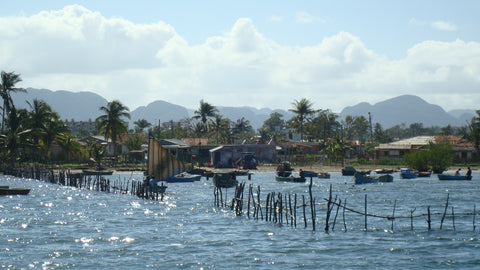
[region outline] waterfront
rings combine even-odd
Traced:
[[[212,182],[203,178],[200,182],[184,183],[170,183],[163,201],[144,200],[133,196],[92,191],[45,183],[35,180],[1,176],[0,183],[16,187],[28,187],[33,189],[28,196],[0,196],[0,218],[1,238],[0,267],[15,269],[101,269],[110,268],[123,269],[142,268],[165,269],[243,269],[247,268],[264,269],[373,269],[411,269],[440,268],[476,269],[480,263],[479,225],[473,232],[472,216],[460,214],[473,212],[473,206],[480,203],[480,175],[474,171],[473,181],[440,181],[435,177],[412,180],[400,179],[397,172],[393,183],[362,185],[353,186],[353,177],[344,177],[335,171],[330,179],[314,179],[313,194],[318,202],[328,197],[328,190],[331,184],[333,195],[347,201],[347,206],[361,210],[367,193],[369,213],[390,215],[396,201],[396,216],[408,216],[413,209],[417,213],[426,213],[426,207],[431,206],[433,212],[443,212],[447,196],[457,215],[454,221],[448,217],[440,231],[440,215],[432,216],[432,230],[428,232],[426,217],[415,218],[413,232],[409,218],[395,220],[393,231],[390,220],[368,218],[368,230],[364,231],[364,217],[346,212],[347,231],[343,231],[343,224],[338,223],[334,231],[323,232],[325,205],[319,205],[317,209],[317,232],[312,232],[310,224],[306,229],[300,221],[296,228],[252,219],[245,216],[236,217],[231,209],[214,207]],[[270,171],[252,174],[252,181],[241,178],[256,187],[260,185],[263,195],[271,191],[303,195],[308,194],[308,183],[277,183]],[[143,179],[141,174],[124,173],[111,175],[112,179]],[[234,189],[229,189],[228,198],[232,197]]]

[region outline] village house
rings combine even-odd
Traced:
[[[452,145],[452,148],[455,154],[455,159],[458,161],[466,161],[472,159],[475,152],[475,149],[472,143],[455,136],[449,135],[451,136],[419,136],[397,141],[391,143],[381,144],[374,149],[374,159],[402,159],[406,154],[426,148],[431,143],[439,143],[443,142]]]

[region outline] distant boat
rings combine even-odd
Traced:
[[[319,173],[318,174],[318,178],[326,179],[330,179],[330,173],[326,172],[321,172]]]
[[[373,171],[377,174],[391,174],[395,171],[392,169],[376,169]]]
[[[277,172],[275,176],[276,181],[285,182],[305,182],[306,180],[306,178],[304,177],[295,177],[294,175],[290,174],[287,176],[286,176],[280,172]]]
[[[453,175],[443,174],[439,174],[437,175],[439,180],[470,180],[473,178],[470,176],[468,177],[464,175]]]
[[[417,178],[418,175],[416,173],[412,173],[410,168],[401,168],[401,173],[400,171],[401,178],[406,179],[412,179]]]
[[[431,172],[429,171],[419,171],[417,174],[418,177],[429,177],[431,176]]]
[[[301,173],[304,177],[318,177],[318,173],[317,172],[309,171],[302,170]]]
[[[29,194],[30,190],[31,189],[25,188],[11,188],[8,186],[0,186],[0,195],[25,195]]]
[[[234,173],[228,172],[224,172],[220,173],[214,173],[213,178],[213,182],[216,187],[223,188],[228,188],[236,186],[238,183],[238,182]]]
[[[378,183],[376,182],[393,182],[393,176],[387,174],[379,176],[373,177],[367,174],[356,173],[354,176],[355,178],[355,184]]]
[[[197,175],[184,172],[173,176],[167,177],[166,180],[168,182],[189,182],[200,181],[201,177],[201,175]]]
[[[176,175],[187,171],[187,167],[185,163],[179,160],[172,155],[164,148],[160,144],[157,139],[150,139],[149,142],[148,154],[147,167],[147,177],[153,177],[159,181],[165,180],[169,177],[172,177]]]
[[[342,175],[345,176],[351,176],[355,175],[356,171],[356,169],[354,167],[348,166],[344,168],[342,168]]]
[[[82,174],[87,175],[112,175],[114,171],[112,170],[98,170],[90,169],[86,169],[81,171],[84,173]]]

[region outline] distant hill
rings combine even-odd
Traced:
[[[362,102],[356,105],[344,108],[339,115],[339,121],[343,120],[347,115],[358,116],[362,115],[368,118],[368,111],[372,116],[372,122],[381,124],[384,129],[400,124],[423,123],[424,127],[437,126],[445,126],[449,124],[453,126],[463,126],[476,114],[474,110],[455,110],[447,113],[438,105],[430,104],[415,95],[404,95],[373,104]],[[29,108],[27,101],[31,102],[35,98],[43,100],[49,104],[55,111],[59,113],[62,119],[81,121],[95,120],[101,113],[99,107],[108,104],[107,100],[97,94],[90,92],[53,91],[45,89],[28,88],[26,93],[13,93],[12,98],[18,108]],[[178,121],[194,115],[194,109],[188,109],[182,106],[159,100],[140,107],[130,112],[131,116],[130,127],[133,127],[133,122],[140,119],[144,119],[153,124],[163,123],[171,120]],[[250,122],[254,129],[260,128],[273,111],[283,115],[283,119],[288,120],[295,115],[287,110],[265,108],[259,109],[247,106],[241,107],[232,107],[216,106],[220,114],[234,122],[243,117]]]
[[[444,111],[440,106],[428,103],[419,97],[412,95],[403,95],[371,105],[367,103],[361,103],[357,105],[344,108],[340,114],[340,119],[344,119],[346,115],[357,116],[364,115],[368,120],[368,113],[370,112],[372,116],[372,123],[380,123],[384,129],[403,123],[408,126],[413,123],[423,123],[423,127],[438,126],[442,127],[447,125],[458,126],[464,125],[459,119]]]
[[[52,109],[60,114],[62,120],[69,120],[73,119],[77,121],[84,120],[82,121],[95,120],[100,114],[99,107],[105,105],[109,102],[99,95],[91,92],[83,92],[57,91],[53,91],[46,89],[41,89],[27,88],[27,93],[13,93],[12,98],[16,107],[30,109],[30,108],[26,101],[32,102],[35,98],[44,101],[52,107]]]

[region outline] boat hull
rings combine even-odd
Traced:
[[[189,182],[200,181],[201,177],[201,175],[187,175],[183,176],[177,175],[178,176],[167,177],[166,180],[168,182]]]
[[[462,175],[457,176],[453,175],[441,174],[439,174],[437,175],[439,180],[455,181],[456,180],[471,180],[472,178],[471,176],[469,177]]]
[[[364,184],[382,182],[393,182],[393,176],[386,174],[388,175],[383,175],[376,177],[372,177],[368,175],[356,173],[355,176],[355,184]]]
[[[0,188],[0,195],[28,195],[30,191],[30,189],[24,188],[10,188],[6,187],[8,188]]]
[[[285,182],[305,182],[307,178],[303,177],[285,176],[282,176],[276,175],[275,177],[276,181]]]

